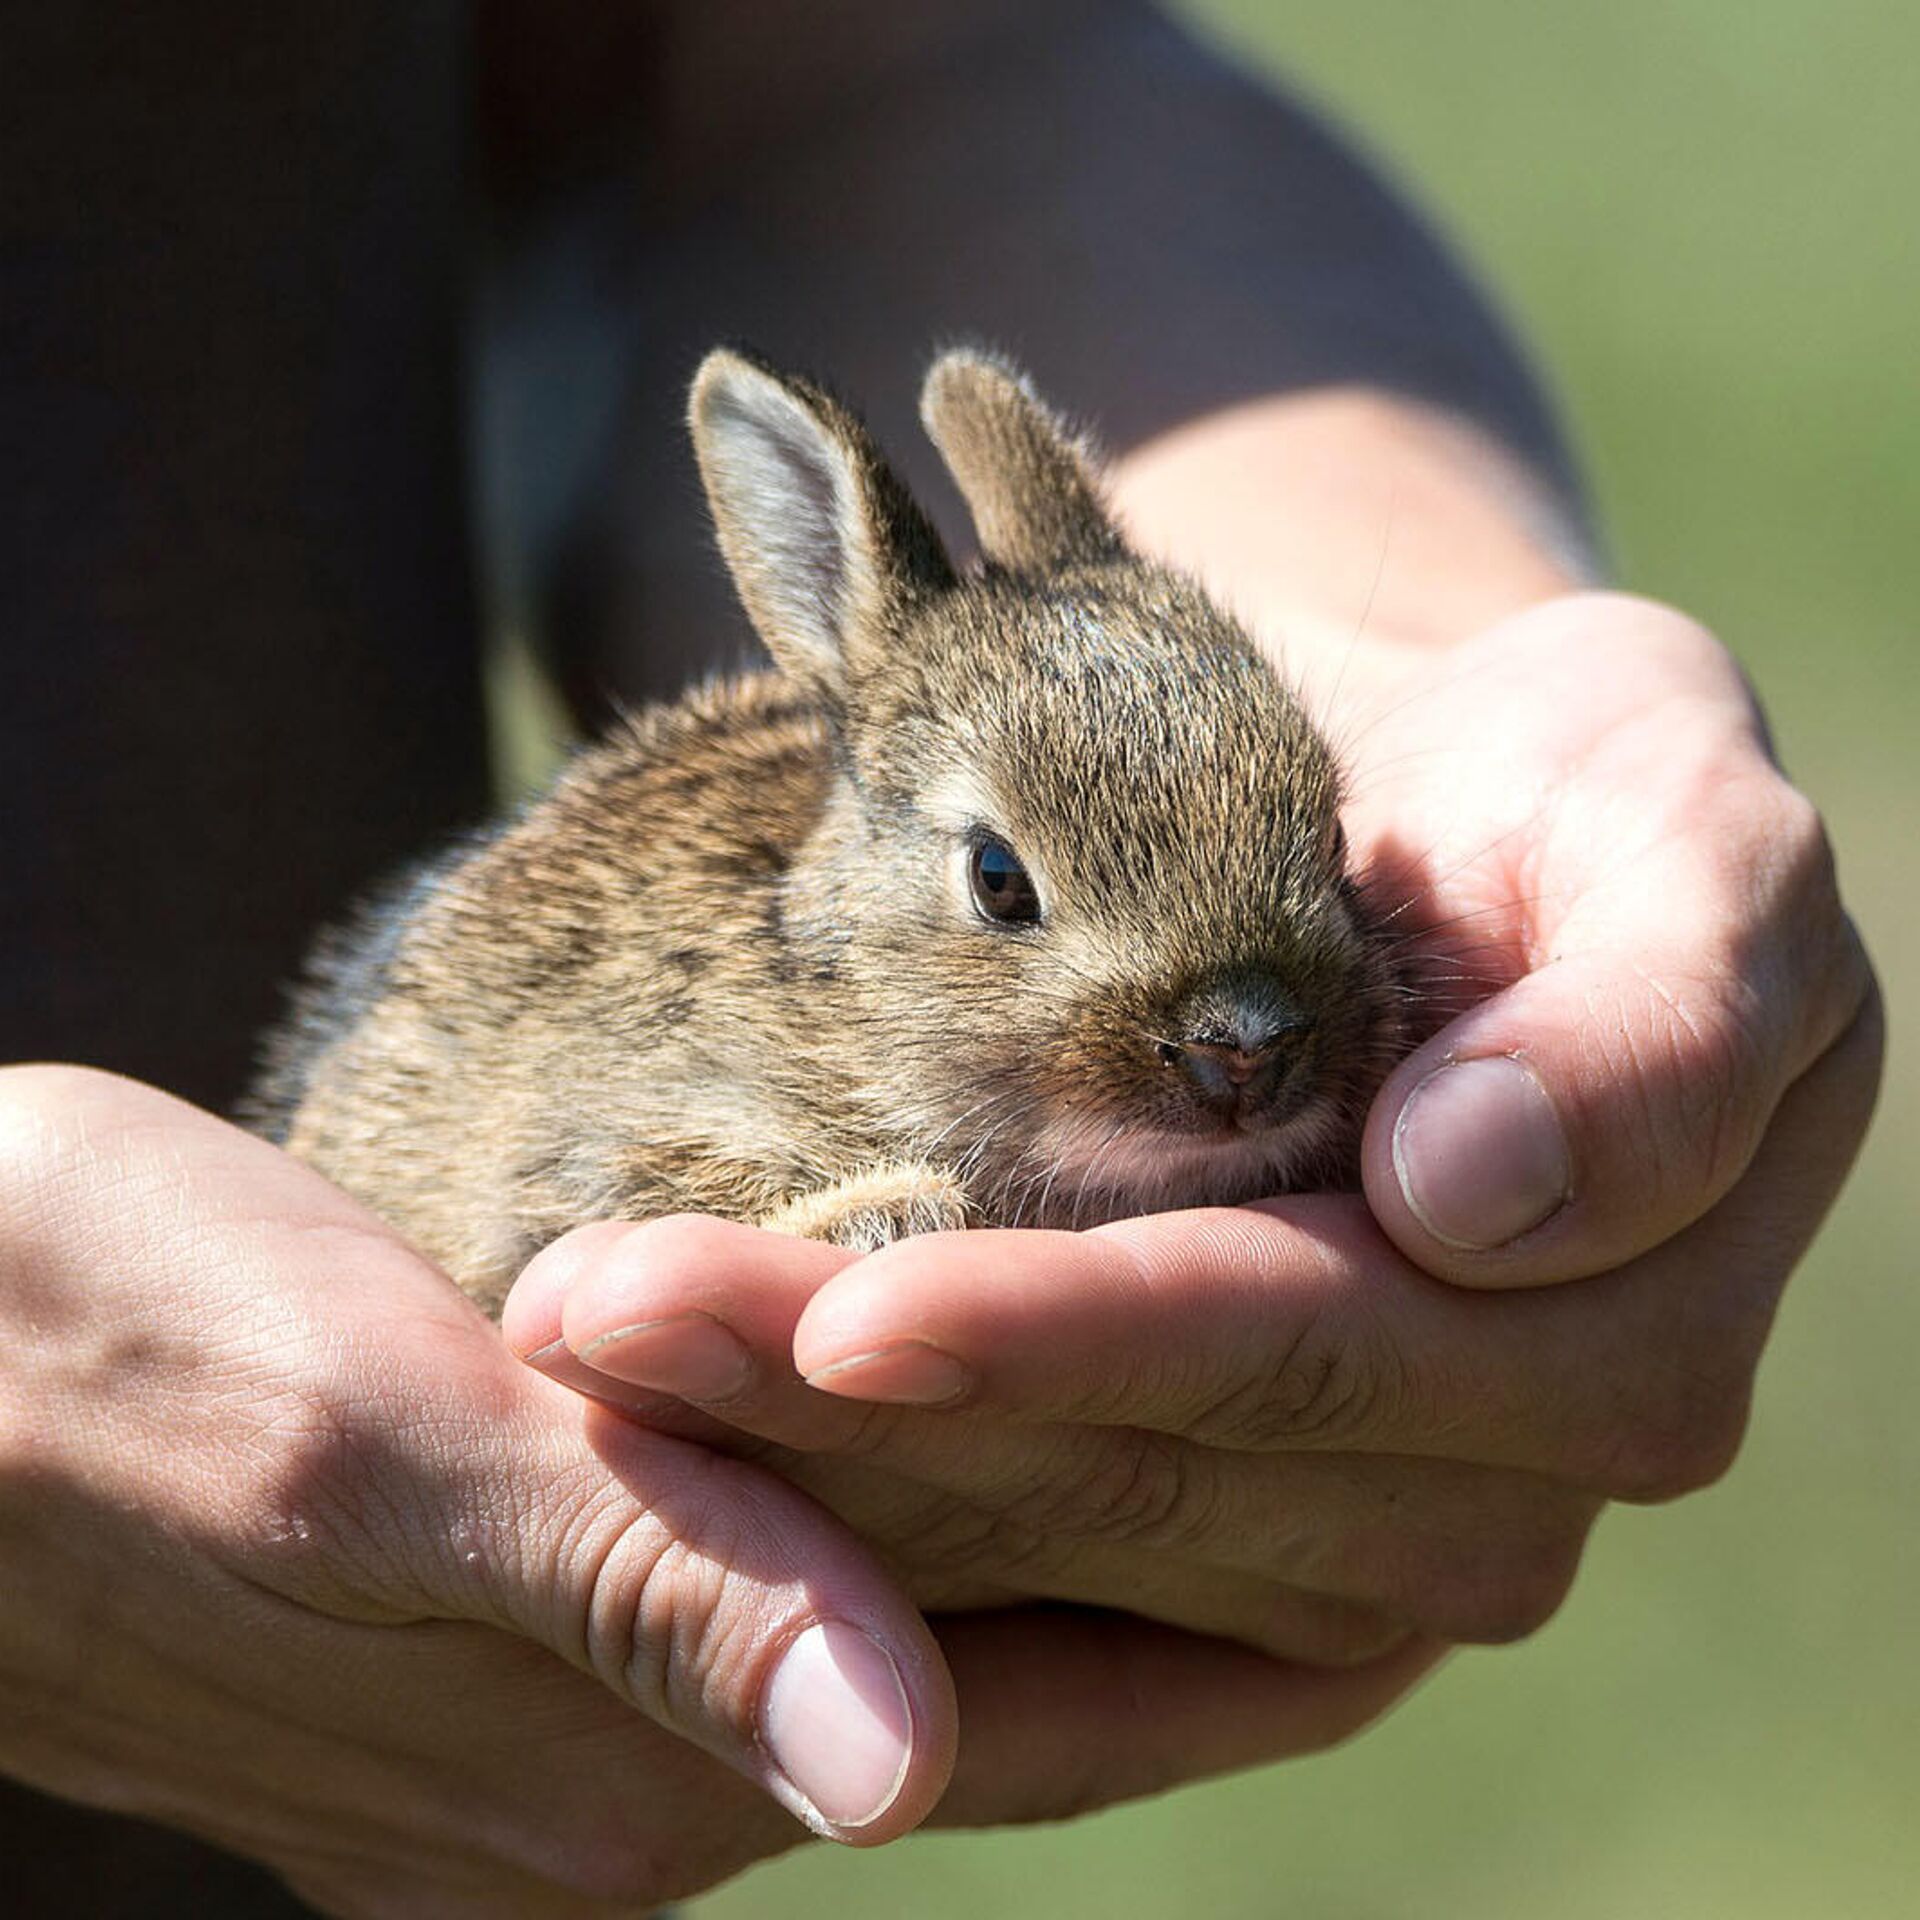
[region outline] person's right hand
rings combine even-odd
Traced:
[[[77,1068],[0,1070],[0,1768],[57,1793],[184,1827],[267,1862],[319,1907],[347,1915],[626,1913],[706,1886],[802,1837],[782,1806],[828,1837],[864,1845],[896,1837],[929,1814],[968,1824],[1050,1817],[1342,1738],[1401,1694],[1436,1657],[1429,1644],[1344,1672],[1308,1670],[1143,1621],[1054,1609],[955,1617],[935,1636],[845,1527],[773,1474],[622,1419],[522,1367],[443,1276],[325,1181],[260,1141],[146,1087]]]
[[[586,1226],[547,1247],[519,1278],[502,1320],[508,1341],[543,1371],[662,1425],[670,1392],[736,1431],[711,1436],[811,1488],[944,1604],[959,1581],[1118,1607],[1309,1660],[1381,1652],[1398,1633],[1499,1642],[1535,1630],[1562,1601],[1605,1501],[1666,1499],[1711,1483],[1733,1462],[1779,1292],[1837,1195],[1871,1115],[1883,1052],[1879,998],[1814,811],[1773,765],[1753,695],[1724,647],[1674,611],[1626,595],[1575,595],[1531,608],[1436,658],[1380,641],[1337,646],[1327,681],[1368,682],[1348,825],[1363,862],[1383,861],[1382,925],[1405,927],[1410,910],[1442,937],[1408,985],[1439,1026],[1389,1074],[1368,1119],[1361,1194],[1311,1194],[1113,1222],[1079,1233],[1006,1229],[923,1236],[865,1255],[698,1217]]]

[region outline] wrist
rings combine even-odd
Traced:
[[[1255,399],[1186,424],[1131,451],[1111,470],[1112,501],[1140,548],[1195,574],[1245,618],[1265,645],[1286,648],[1292,667],[1299,647],[1348,649],[1357,636],[1413,659],[1461,640],[1528,606],[1594,584],[1597,574],[1586,531],[1566,503],[1519,458],[1459,417],[1382,390],[1347,387]]]

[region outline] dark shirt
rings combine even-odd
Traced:
[[[746,641],[709,553],[679,424],[686,375],[713,340],[743,337],[862,396],[916,488],[953,506],[910,419],[919,368],[934,342],[972,334],[1013,348],[1062,402],[1098,417],[1116,446],[1246,394],[1331,380],[1374,380],[1463,410],[1549,473],[1564,473],[1547,416],[1500,329],[1425,231],[1318,126],[1125,0],[713,1],[645,6],[349,0],[318,9],[69,5],[10,9],[0,37],[0,442],[6,633],[0,652],[0,1058],[64,1058],[115,1068],[226,1110],[314,928],[375,879],[483,814],[489,803],[481,634],[503,610],[533,632],[582,715],[661,691]],[[304,1911],[269,1876],[179,1836],[0,1785],[9,1910],[28,1915],[266,1915]]]

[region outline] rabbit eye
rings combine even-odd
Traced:
[[[1041,918],[1038,895],[1024,866],[1006,843],[993,835],[983,833],[974,841],[969,858],[969,882],[975,905],[984,917],[1001,923],[1032,924]]]

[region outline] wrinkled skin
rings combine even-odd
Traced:
[[[325,1183],[265,1145],[145,1088],[68,1069],[2,1075],[0,1516],[22,1577],[5,1585],[4,1764],[25,1780],[190,1827],[269,1861],[327,1911],[367,1914],[614,1913],[713,1881],[794,1840],[796,1794],[759,1737],[780,1655],[822,1618],[858,1621],[904,1675],[916,1734],[896,1791],[864,1825],[814,1821],[841,1840],[884,1842],[928,1813],[974,1822],[1048,1816],[1337,1739],[1392,1702],[1448,1638],[1507,1639],[1552,1612],[1603,1497],[1670,1497],[1725,1470],[1779,1286],[1845,1174],[1878,1078],[1879,1012],[1811,812],[1773,770],[1739,676],[1697,627],[1638,602],[1578,598],[1523,615],[1459,650],[1397,712],[1366,675],[1351,825],[1358,859],[1407,860],[1391,829],[1404,805],[1454,835],[1420,899],[1429,922],[1475,913],[1500,931],[1473,968],[1513,977],[1402,1066],[1374,1109],[1366,1193],[1121,1223],[1084,1234],[967,1234],[902,1243],[870,1258],[711,1221],[592,1226],[556,1246],[524,1276],[506,1321],[510,1342],[562,1381],[615,1400],[648,1376],[714,1411],[646,1398],[637,1424],[512,1364],[493,1332],[428,1265]],[[1436,1242],[1399,1195],[1395,1115],[1439,1057],[1518,1047],[1554,1098],[1577,1178],[1551,1219],[1492,1252]],[[867,1546],[756,1464],[715,1458],[660,1431],[680,1420],[785,1467],[851,1516],[921,1594],[1048,1593],[1115,1602],[1169,1624],[1016,1608],[944,1622],[931,1640]],[[1302,1667],[1178,1630],[1194,1624],[1329,1665]],[[732,1327],[732,1374],[684,1334]],[[1479,752],[1519,762],[1478,789],[1459,773]],[[1605,641],[1612,670],[1597,687],[1579,652]],[[1418,745],[1422,703],[1453,772]]]
[[[1364,1196],[1317,1196],[1117,1223],[1083,1234],[994,1233],[912,1241],[863,1259],[696,1220],[589,1229],[543,1255],[508,1306],[509,1338],[548,1372],[669,1419],[647,1387],[683,1392],[884,1544],[936,1596],[1001,1588],[1124,1605],[1312,1660],[1372,1655],[1414,1632],[1493,1642],[1530,1632],[1557,1608],[1604,1501],[1665,1499],[1714,1481],[1734,1458],[1778,1292],[1840,1186],[1870,1112],[1882,1051],[1878,994],[1836,890],[1819,818],[1777,772],[1746,683],[1712,636],[1666,609],[1620,596],[1578,595],[1540,605],[1417,665],[1363,641],[1324,668],[1345,687],[1354,854],[1407,902],[1401,919],[1452,1019],[1391,1075],[1367,1129]],[[1519,1056],[1558,1114],[1572,1173],[1561,1205],[1503,1246],[1475,1249],[1430,1231],[1396,1177],[1395,1129],[1408,1098],[1441,1064]],[[688,1313],[731,1330],[733,1354],[685,1334]]]
[[[891,1840],[931,1812],[957,1825],[1057,1817],[1203,1773],[1327,1745],[1378,1713],[1434,1659],[1428,1646],[1359,1672],[1317,1673],[1140,1622],[1017,1610],[947,1623],[935,1638],[846,1529],[773,1476],[622,1421],[514,1363],[491,1325],[417,1254],[328,1184],[275,1149],[148,1087],[77,1068],[0,1070],[0,1528],[10,1575],[0,1588],[0,1766],[54,1792],[184,1827],[267,1862],[322,1911],[375,1917],[629,1915],[732,1875],[814,1830],[857,1845]],[[888,1653],[912,1707],[912,1748],[885,1804],[864,1823],[811,1808],[776,1762],[781,1663],[798,1636],[827,1620],[856,1628]],[[956,1757],[956,1696],[968,1742]]]

